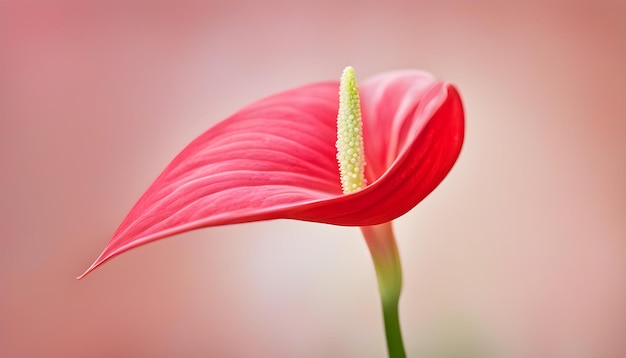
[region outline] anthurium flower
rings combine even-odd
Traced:
[[[427,73],[413,70],[383,73],[363,81],[357,89],[353,68],[346,68],[341,82],[331,81],[310,84],[270,96],[251,104],[210,128],[193,141],[171,162],[132,208],[96,261],[80,278],[114,256],[146,243],[198,228],[282,218],[361,227],[374,257],[380,285],[396,280],[396,298],[396,316],[400,283],[399,262],[389,223],[418,204],[444,179],[460,154],[464,133],[464,116],[459,94],[453,85],[438,81]],[[391,279],[385,279],[385,272],[394,272]]]

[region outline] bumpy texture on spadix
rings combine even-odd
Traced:
[[[464,115],[459,95],[454,86],[435,80],[430,74],[418,71],[401,71],[381,74],[361,82],[359,87],[362,115],[367,187],[346,195],[342,192],[336,157],[336,122],[339,106],[337,93],[340,84],[336,81],[310,84],[265,98],[246,107],[209,129],[189,144],[167,167],[132,208],[98,258],[86,273],[118,254],[143,244],[179,233],[203,227],[284,218],[350,226],[369,226],[391,221],[414,207],[440,183],[452,167],[460,152],[464,134]]]
[[[337,158],[339,165],[342,189],[344,193],[349,193],[362,188],[365,184],[364,169],[364,164],[365,166],[362,130],[362,124],[359,95],[353,67],[345,68],[341,78],[339,92],[339,107],[337,121]]]

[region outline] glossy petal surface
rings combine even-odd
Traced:
[[[382,74],[362,82],[360,86],[366,165],[367,188],[350,194],[342,194],[335,149],[338,102],[338,82],[324,82],[301,87],[265,98],[246,107],[208,130],[192,142],[172,161],[131,210],[101,254],[85,274],[114,256],[134,247],[165,237],[197,228],[279,218],[294,219],[350,226],[373,225],[391,221],[414,207],[440,183],[452,167],[461,149],[464,131],[463,109],[459,95],[453,86],[434,80],[427,72],[403,71]]]

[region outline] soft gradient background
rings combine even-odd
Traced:
[[[359,78],[395,68],[423,68],[459,86],[467,109],[467,135],[463,154],[445,182],[422,203],[395,223],[405,273],[401,317],[408,354],[413,357],[626,358],[626,113],[624,109],[626,76],[626,5],[621,0],[580,2],[446,1],[81,1],[0,1],[0,357],[383,357],[386,353],[375,275],[359,229],[280,221],[205,229],[146,246],[114,259],[82,281],[74,280],[96,257],[130,207],[175,154],[199,133],[244,105],[265,95],[312,81],[338,78],[345,65],[355,66]]]

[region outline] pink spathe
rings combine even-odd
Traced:
[[[360,87],[363,117],[365,160],[371,166],[366,175],[369,185],[355,193],[345,194],[341,192],[335,145],[339,82],[324,82],[305,86],[273,95],[249,105],[208,130],[193,141],[171,162],[134,206],[96,261],[87,272],[109,259],[134,247],[162,238],[198,228],[275,219],[293,219],[347,226],[367,226],[389,222],[413,208],[440,183],[455,163],[462,146],[464,130],[463,110],[459,95],[453,86],[435,80],[430,74],[417,71],[383,73],[364,81]]]

